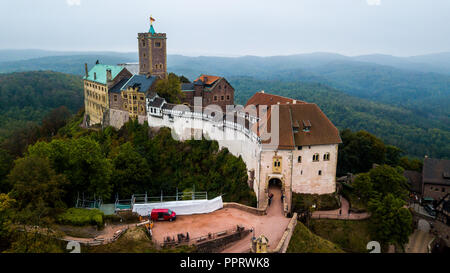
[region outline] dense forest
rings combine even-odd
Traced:
[[[53,109],[64,105],[72,113],[76,113],[83,105],[83,85],[81,77],[54,72],[44,71],[39,72],[29,72],[5,74],[0,74],[0,142],[12,134],[15,130],[32,126],[34,124],[40,123],[44,116]]]
[[[438,158],[450,158],[450,133],[449,124],[427,118],[417,114],[410,110],[371,101],[349,95],[323,84],[302,82],[263,81],[248,77],[232,77],[228,79],[235,89],[235,103],[244,104],[253,95],[255,91],[264,90],[268,93],[271,93],[317,104],[333,123],[340,129],[348,128],[354,131],[365,130],[381,138],[384,142],[398,147],[404,151],[406,155],[421,158],[426,155]]]
[[[231,77],[227,79],[235,88],[236,103],[245,104],[248,98],[257,91],[262,90],[272,93],[318,104],[324,112],[339,129],[349,128],[354,131],[365,130],[381,138],[385,143],[399,147],[406,155],[421,158],[425,155],[438,158],[450,158],[450,123],[428,118],[408,109],[379,103],[345,94],[340,91],[323,84],[304,82],[291,82],[260,80],[249,77]],[[83,106],[82,82],[80,77],[55,72],[41,71],[4,74],[0,74],[0,102],[2,106],[0,113],[0,142],[13,133],[18,134],[17,129],[27,128],[38,125],[41,120],[52,109],[62,106],[66,106],[70,113],[74,113]]]

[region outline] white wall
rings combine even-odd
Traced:
[[[209,139],[218,141],[220,148],[226,147],[233,155],[242,157],[247,167],[247,171],[255,170],[255,179],[253,184],[253,188],[257,197],[259,207],[263,206],[266,200],[268,183],[269,179],[274,178],[279,178],[283,183],[283,188],[286,194],[286,202],[290,211],[291,197],[290,192],[314,194],[323,194],[332,193],[336,191],[335,179],[336,173],[338,144],[324,145],[303,146],[302,150],[266,150],[255,137],[255,134],[246,134],[245,128],[235,127],[233,125],[222,127],[218,127],[210,120],[202,118],[201,116],[193,117],[189,114],[182,116],[173,115],[172,120],[166,113],[161,117],[155,116],[148,114],[148,121],[150,126],[155,127],[170,127],[175,133],[179,140],[184,140],[194,138],[194,135],[199,138],[202,133]],[[281,174],[274,174],[272,169],[273,159],[275,155],[281,156],[282,160],[282,169]],[[324,161],[323,155],[330,152],[330,161]],[[319,153],[319,162],[313,162],[313,155]],[[302,156],[302,162],[298,164],[297,160],[298,156]],[[321,175],[317,174],[320,169],[322,171]]]

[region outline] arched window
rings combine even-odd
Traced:
[[[326,153],[325,155],[324,153],[323,160],[325,161],[329,161],[330,159],[330,153]]]
[[[317,153],[313,155],[313,161],[315,162],[319,161],[319,154]]]
[[[301,162],[302,157],[300,156],[298,156],[298,163],[302,163]]]

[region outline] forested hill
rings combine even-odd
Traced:
[[[25,127],[31,123],[40,123],[44,116],[51,110],[60,106],[66,106],[73,114],[83,106],[83,84],[80,76],[77,76],[55,72],[43,71],[37,72],[26,72],[6,74],[0,74],[0,142],[11,134],[15,130]]]
[[[227,77],[236,90],[236,103],[244,104],[251,95],[260,90],[310,102],[317,103],[325,113],[339,129],[349,128],[354,131],[361,130],[366,130],[381,138],[384,142],[401,148],[408,155],[421,158],[425,155],[438,158],[450,158],[450,124],[437,119],[430,119],[411,110],[381,103],[375,102],[349,95],[323,84],[303,82],[286,82],[280,81],[258,80],[251,77]],[[81,77],[55,72],[42,71],[40,72],[26,72],[6,74],[0,74],[0,102],[2,106],[0,110],[0,142],[6,137],[10,136],[14,130],[26,127],[30,123],[38,123],[50,110],[64,105],[73,113],[83,107],[83,91]]]
[[[406,109],[367,100],[349,95],[323,84],[298,82],[264,81],[248,77],[230,77],[229,81],[235,88],[236,103],[244,104],[255,91],[265,90],[265,92],[275,94],[318,104],[322,110],[339,129],[349,128],[355,131],[360,130],[366,130],[382,139],[385,143],[399,147],[408,155],[422,158],[425,155],[438,158],[450,158],[450,125],[437,120],[430,120],[411,111]]]

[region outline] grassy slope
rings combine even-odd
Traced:
[[[335,220],[325,219],[315,220],[311,220],[310,228],[312,232],[334,243],[347,252],[367,253],[366,246],[368,242],[372,241],[369,232],[369,220],[355,221]]]
[[[341,253],[343,252],[338,246],[333,243],[314,234],[305,226],[300,222],[298,222],[295,229],[290,241],[287,251],[289,253]]]

